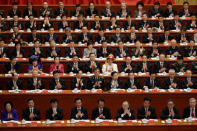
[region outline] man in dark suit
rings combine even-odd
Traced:
[[[71,84],[71,89],[74,90],[75,89],[82,90],[86,89],[86,83],[84,78],[82,78],[82,73],[84,73],[80,70],[76,72],[76,77],[72,79]]]
[[[97,106],[94,110],[93,108],[91,119],[93,120],[98,119],[111,119],[111,115],[110,110],[109,108],[105,107],[105,101],[103,99],[99,99],[98,102],[98,108]]]
[[[37,12],[33,7],[32,2],[27,2],[27,7],[24,11],[24,17],[28,16],[26,17],[28,17],[32,15],[32,16],[37,17]]]
[[[191,63],[191,70],[193,74],[197,74],[197,61],[195,61]]]
[[[179,87],[178,83],[179,85],[179,79],[175,77],[175,70],[174,69],[170,69],[169,72],[169,77],[165,78],[164,81],[164,89],[167,89],[171,88],[178,89]]]
[[[189,106],[184,108],[183,114],[182,118],[187,118],[192,117],[193,118],[197,118],[197,109],[196,102],[196,98],[190,98],[189,101]]]
[[[47,57],[58,57],[56,56],[60,57],[61,53],[60,52],[60,48],[56,47],[56,43],[53,39],[51,42],[50,40],[50,46],[47,50]]]
[[[151,100],[148,98],[144,98],[144,101],[143,106],[138,108],[137,118],[140,119],[156,119],[157,117],[155,110],[155,108],[151,106]]]
[[[182,56],[178,56],[177,61],[177,62],[172,65],[173,69],[176,70],[174,71],[178,73],[181,72],[185,72],[187,69],[187,63],[184,63],[183,61],[183,57]]]
[[[196,88],[197,84],[196,86],[196,81],[193,77],[192,79],[192,74],[191,70],[187,70],[186,73],[186,79],[185,77],[182,81],[182,88],[186,89],[187,88],[196,89],[197,87]]]
[[[161,116],[159,117],[163,120],[170,119],[180,119],[181,118],[178,110],[175,106],[174,101],[172,100],[168,100],[167,105],[166,107],[162,109]]]
[[[87,27],[85,26],[83,26],[82,29],[82,34],[81,32],[78,36],[78,42],[87,43],[89,40],[89,42],[92,41],[92,36],[88,31]]]
[[[161,30],[165,30],[167,27],[167,25],[166,20],[165,22],[163,16],[158,16],[158,19],[160,20],[156,21],[155,22],[153,26],[154,27],[155,27]]]
[[[189,17],[193,15],[192,9],[191,11],[189,8],[189,2],[185,1],[183,4],[183,8],[180,12],[179,14],[181,18],[182,16]]]
[[[13,73],[20,73],[20,65],[21,64],[17,63],[17,61],[15,57],[11,57],[13,58],[10,58],[10,62],[5,64],[4,69],[4,73],[6,74],[10,73],[8,74]]]
[[[13,2],[12,5],[12,9],[10,11],[9,9],[8,16],[13,17],[16,15],[20,17],[21,17],[21,12],[18,8],[18,3],[17,2]]]
[[[179,15],[177,13],[174,17],[174,19],[169,22],[170,31],[171,30],[180,30],[183,26],[183,22],[179,19]]]
[[[152,46],[153,47],[148,50],[148,57],[151,58],[159,57],[160,53],[161,55],[161,50],[158,43],[155,41],[153,41]]]
[[[76,106],[73,108],[72,107],[71,113],[71,117],[69,118],[74,119],[78,119],[79,120],[84,119],[88,119],[88,114],[86,108],[82,106],[82,99],[80,98],[75,98],[75,100],[74,101]]]
[[[13,29],[13,34],[12,32],[9,36],[9,39],[10,43],[22,43],[23,41],[23,37],[22,33],[19,32],[19,30],[18,26],[14,26]]]
[[[76,37],[75,39],[75,35],[71,34],[71,30],[70,27],[67,27],[65,30],[65,34],[63,36],[63,40],[62,38],[63,42],[68,43],[70,43],[72,41],[77,42]]]
[[[118,16],[122,18],[126,18],[127,16],[131,15],[131,11],[127,9],[127,6],[125,2],[122,2],[121,4],[121,8],[117,13]]]
[[[39,40],[35,40],[34,42],[34,46],[35,47],[31,48],[30,47],[29,54],[30,57],[34,55],[39,56],[41,58],[45,57],[44,56],[44,52],[42,47],[40,47],[41,45]]]
[[[99,15],[95,15],[94,19],[95,20],[91,22],[91,29],[98,30],[103,30],[104,29],[104,25],[102,21],[100,21],[100,19]]]
[[[62,80],[59,76],[59,72],[57,71],[53,71],[53,78],[50,82],[50,87],[49,88],[50,90],[59,89],[63,89],[64,91],[65,87],[65,82],[63,78]]]
[[[107,85],[107,90],[116,89],[122,89],[122,82],[118,77],[118,73],[115,71],[114,70],[111,74],[111,78],[108,82]]]
[[[160,81],[156,78],[156,74],[153,70],[151,73],[150,71],[150,77],[146,78],[144,82],[143,87],[144,89],[147,88],[151,89],[160,88]]]
[[[74,41],[70,41],[69,45],[70,46],[65,49],[65,53],[66,57],[70,57],[71,58],[76,55],[79,55],[79,49],[73,45],[75,44]]]
[[[167,17],[172,16],[172,17],[176,15],[177,13],[177,11],[172,7],[172,5],[173,7],[172,2],[167,2],[167,8],[164,13],[164,17]]]
[[[41,78],[38,77],[38,71],[36,70],[35,69],[32,73],[32,78],[29,78],[28,82],[28,86],[27,89],[30,90],[40,89],[44,89],[44,84]]]
[[[19,79],[18,78],[18,74],[16,73],[12,73],[12,78],[7,84],[6,90],[13,90],[17,89],[22,90],[23,89],[23,85],[21,80]]]
[[[38,25],[36,21],[37,20],[35,20],[33,15],[31,15],[30,14],[29,19],[30,20],[25,23],[25,27],[26,29],[30,29],[31,30],[35,28],[36,29],[38,29]]]
[[[51,99],[50,101],[51,107],[46,110],[46,119],[49,120],[62,120],[63,118],[63,110],[62,109],[58,107],[58,103],[57,99]]]
[[[95,8],[95,6],[94,2],[90,2],[89,4],[89,8],[86,9],[86,17],[88,16],[91,17],[95,17],[93,16],[98,15],[98,10],[99,9]]]
[[[106,1],[105,6],[107,7],[105,9],[101,10],[101,16],[108,17],[114,17],[115,16],[115,12],[111,9],[111,5],[110,1]]]
[[[112,51],[111,46],[110,48],[107,44],[107,41],[104,40],[100,43],[102,43],[102,46],[98,48],[97,57],[99,58],[100,57],[104,57],[105,58],[110,54],[111,54]]]
[[[34,100],[30,98],[30,99],[27,100],[28,104],[28,107],[23,110],[22,115],[22,119],[26,120],[27,121],[37,121],[41,119],[40,112],[40,110],[38,108],[34,107]]]
[[[67,15],[67,11],[64,7],[64,3],[63,2],[59,2],[59,6],[55,11],[54,15],[57,17],[57,16],[61,17],[65,15],[66,17]]]
[[[127,56],[129,56],[129,49],[128,48],[124,46],[123,42],[120,40],[121,41],[117,41],[119,47],[115,48],[114,51],[114,56],[116,57],[123,58]]]
[[[119,120],[119,119],[126,120],[134,120],[135,119],[134,110],[133,109],[129,107],[129,102],[128,101],[124,101],[122,104],[122,108],[120,108],[117,112],[116,119]]]
[[[135,68],[134,63],[131,62],[131,57],[130,56],[126,56],[125,61],[125,62],[121,64],[121,72],[129,73],[130,72],[135,72]]]
[[[61,19],[62,17],[62,22],[61,20],[58,24],[58,29],[61,30],[65,30],[65,32],[67,28],[70,28],[70,23],[71,22],[67,21],[67,16],[66,15],[62,15]]]
[[[181,50],[180,49],[177,45],[177,43],[175,39],[172,39],[171,42],[171,46],[167,47],[166,51],[166,55],[168,55],[172,57],[172,56],[177,57],[181,54]]]
[[[85,63],[85,72],[88,72],[93,73],[94,71],[94,69],[99,68],[100,70],[100,63],[96,61],[95,57],[96,59],[96,55],[94,53],[90,53],[89,56],[90,60],[89,61]]]
[[[121,34],[121,29],[118,25],[118,27],[116,27],[116,32],[115,30],[116,33],[112,35],[111,40],[112,42],[117,43],[119,41],[124,41],[124,36],[125,35]]]
[[[105,34],[103,29],[99,29],[98,35],[96,35],[95,40],[95,42],[102,43],[102,41],[110,42],[109,41],[108,35]]]
[[[35,28],[34,27],[31,31],[33,32],[29,35],[28,34],[27,40],[28,38],[28,42],[32,42],[32,43],[37,40],[42,41],[41,36],[41,35],[37,33],[37,29]]]
[[[137,68],[137,72],[144,72],[142,73],[150,72],[152,69],[152,65],[151,64],[147,62],[147,57],[148,56],[144,55],[142,57],[142,62],[138,63]]]
[[[84,14],[84,12],[81,8],[80,4],[78,4],[77,3],[76,8],[77,9],[71,10],[70,16],[73,17],[77,17],[82,14],[83,16]]]
[[[143,43],[154,43],[152,42],[157,41],[156,36],[157,35],[153,34],[152,29],[151,27],[148,27],[147,32],[147,34],[144,34],[142,40]]]
[[[149,11],[149,17],[155,17],[162,16],[163,15],[163,11],[161,7],[160,9],[160,3],[158,1],[154,3],[154,7],[150,8]]]
[[[145,13],[143,13],[142,18],[143,19],[139,21],[138,28],[141,29],[146,29],[146,31],[148,27],[152,27],[152,23],[149,21],[148,20],[147,14]]]
[[[5,41],[4,40],[0,40],[0,58],[9,58],[9,51],[7,47],[5,47]]]
[[[77,17],[79,18],[75,21],[74,22],[74,29],[82,29],[84,26],[88,27],[88,23],[87,22],[82,14],[81,14]]]
[[[165,55],[164,54],[160,54],[159,59],[159,61],[155,62],[154,68],[157,73],[161,73],[166,72],[167,73],[169,69],[169,63],[165,61]]]
[[[187,44],[190,40],[190,38],[189,34],[186,33],[187,28],[186,30],[186,28],[182,28],[181,31],[182,32],[176,35],[176,39],[178,43],[182,43],[187,42]]]
[[[15,26],[17,26],[19,30],[23,30],[23,25],[21,21],[20,21],[18,16],[16,15],[14,16],[13,17],[13,21],[10,21],[9,24],[9,29],[14,29]]]
[[[136,79],[133,72],[130,72],[128,75],[128,79],[126,80],[124,88],[126,89],[130,88],[131,89],[140,89],[140,84],[138,79]]]
[[[53,40],[57,43],[59,42],[58,35],[54,34],[54,29],[52,26],[49,30],[49,34],[45,35],[44,42],[49,42]]]
[[[159,42],[162,43],[171,41],[173,38],[173,37],[170,33],[170,31],[167,27],[164,31],[164,34],[161,34],[159,37]]]
[[[44,17],[48,17],[52,18],[53,17],[53,13],[51,8],[49,8],[48,4],[49,3],[45,1],[44,3],[43,1],[43,6],[40,10],[40,16]]]
[[[96,89],[100,89],[104,90],[104,79],[101,75],[100,77],[100,69],[99,68],[95,68],[94,71],[94,75],[88,78],[87,87],[89,89],[94,89],[92,88]]]
[[[79,62],[79,57],[76,55],[74,55],[73,58],[73,62],[69,63],[67,69],[67,73],[73,72],[74,73],[75,73],[80,70],[83,70],[83,66],[81,62]]]

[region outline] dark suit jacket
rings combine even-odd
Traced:
[[[23,41],[23,35],[20,33],[18,33],[14,36],[12,32],[9,36],[9,40],[10,38],[9,42],[11,42],[15,43],[17,41],[21,41],[19,42]]]
[[[116,26],[112,27],[112,23],[110,22],[107,23],[107,25],[106,29],[113,30],[114,28],[114,31],[116,27],[120,26],[120,23],[116,21]]]
[[[174,117],[170,116],[172,117],[169,117],[169,112],[170,114],[169,109],[168,107],[164,107],[166,108],[162,108],[164,109],[162,110],[160,118],[163,120],[165,120],[169,118],[172,119],[180,119],[181,118],[178,110],[176,107],[173,107],[174,115],[175,113]]]
[[[110,53],[111,55],[112,50],[111,47],[107,47],[106,51],[107,49],[107,53],[105,54],[103,54],[103,47],[99,47],[98,50],[97,55],[98,59],[100,57],[107,57]]]
[[[57,16],[55,17],[62,15],[60,16],[65,15],[67,16],[67,11],[64,7],[63,10],[63,11],[64,12],[60,13],[60,8],[57,8],[55,11],[54,15]]]
[[[61,108],[57,107],[57,110],[56,108],[57,113],[53,118],[52,114],[53,116],[53,109],[51,108],[47,109],[46,112],[46,119],[53,120],[62,120],[63,118],[63,110]]]
[[[29,20],[25,25],[25,28],[28,29],[28,28],[31,29],[38,29],[38,24],[35,20],[33,23],[33,25],[32,27]]]
[[[71,11],[70,16],[73,17],[71,16],[77,17],[76,14],[76,9],[75,9]],[[84,15],[84,11],[82,10],[80,10],[79,13],[80,14]]]
[[[28,35],[28,42],[33,42],[38,39],[38,40],[42,41],[41,36],[40,34],[36,34],[35,38],[32,34],[30,35]]]
[[[168,78],[165,78],[164,81],[164,89],[169,89],[169,87],[171,84],[169,76]],[[175,77],[174,78],[173,82],[177,84],[177,88],[179,88],[179,79]]]
[[[50,42],[50,35],[48,33],[46,36],[45,34],[44,42]],[[53,35],[53,39],[57,44],[59,41],[58,35],[54,34]]]
[[[9,51],[7,47],[3,47],[3,51],[1,55],[0,53],[0,57],[1,59],[4,55],[5,54],[8,59],[9,57]]]
[[[13,17],[16,15],[19,17],[21,17],[21,11],[18,9],[17,8],[16,12],[15,14],[12,8],[10,11],[9,9],[8,16]]]
[[[67,29],[65,28],[70,27],[70,24],[67,20],[68,25],[66,26],[65,24],[65,27],[62,20],[60,23],[59,21],[58,28],[59,29]]]
[[[40,48],[40,54],[36,56],[39,56],[41,58],[45,57],[44,56],[43,52],[44,54],[44,52],[42,47],[38,47]],[[32,57],[30,56],[35,55],[35,48],[31,48],[29,52],[29,56]]]
[[[77,88],[76,85],[77,83],[77,79],[75,78],[74,77],[71,81],[71,88],[72,90],[76,88]],[[84,89],[86,89],[86,83],[84,78],[81,78],[83,85],[81,87],[82,91]]]
[[[66,40],[68,36],[66,35],[67,34],[63,35],[63,40],[62,38],[63,42],[68,43],[70,43],[71,40],[75,42],[77,42],[76,37],[75,39],[75,35],[71,34],[72,39],[70,38],[67,40]]]
[[[122,9],[120,9],[117,13],[118,16],[121,17],[122,17]],[[131,11],[127,9],[126,8],[127,15],[131,16],[129,15],[131,15]]]
[[[111,119],[111,116],[110,109],[109,109],[105,107],[103,109],[103,115],[105,118],[103,119]],[[99,117],[100,113],[99,112],[99,108],[98,107],[96,108],[92,111],[92,114],[91,119],[94,120],[98,117]]]
[[[166,39],[165,36],[165,34],[161,34],[159,37],[159,41],[160,43],[164,43]],[[174,37],[170,34],[169,33],[168,40],[172,40],[173,38]]]
[[[189,30],[190,29],[194,29],[192,30],[197,29],[197,20],[195,26],[193,26],[191,25],[192,21],[188,21],[187,24],[187,29]]]
[[[159,21],[156,21],[153,26],[154,27],[159,28],[160,26]],[[164,20],[163,22],[164,30],[168,27],[166,22]]]
[[[7,74],[11,69],[11,64],[10,63],[6,63],[4,67],[4,73]],[[18,63],[17,62],[14,66],[15,71],[18,73],[20,73],[20,64]]]
[[[161,66],[160,61],[156,61],[158,62],[155,62],[154,68],[157,73],[159,73],[159,71],[161,68]],[[168,72],[169,70],[169,63],[165,61],[163,63],[163,67],[167,69],[166,70],[165,72]]]
[[[74,47],[76,54],[71,54],[71,50],[69,46],[67,49],[66,47],[65,54],[67,58],[67,56],[71,58],[74,56],[72,55],[79,55],[79,49],[76,47]]]
[[[12,90],[13,84],[13,80],[11,79],[7,84],[6,90]],[[18,87],[18,89],[22,90],[23,89],[23,85],[21,80],[19,78],[16,82],[16,83]]]
[[[148,34],[144,34],[146,35],[143,35],[142,42],[145,43],[149,43],[150,41],[148,38]],[[152,42],[155,41],[157,41],[156,35],[154,34],[152,34]]]
[[[138,26],[138,30],[140,27],[142,30],[145,24],[145,22],[142,20],[140,20]],[[152,23],[150,21],[146,21],[146,26],[147,25],[149,26],[147,27],[152,27]]]
[[[14,49],[12,53],[12,56],[16,57],[17,55],[16,49]],[[24,51],[23,49],[22,49],[20,49],[20,54],[22,54],[24,58]]]
[[[43,26],[44,22],[41,24],[41,28],[43,28],[45,30],[49,30],[50,27],[53,27],[53,22],[51,21],[49,21],[50,25],[45,25],[45,27]]]
[[[187,78],[184,78],[182,81],[182,88],[186,89],[187,88],[188,88],[187,84],[188,84]],[[191,86],[188,87],[192,89],[197,89],[196,80],[193,78],[191,78],[191,82],[194,84]]]
[[[131,85],[130,79],[126,80],[124,88],[126,89],[131,88],[132,88]],[[137,87],[137,89],[140,89],[140,84],[138,79],[134,79],[134,84],[132,85]]]
[[[78,42],[83,42],[81,43],[88,42],[86,41],[84,41],[84,34],[82,33],[81,32],[78,36]],[[88,33],[87,34],[88,41],[90,41],[92,41],[92,34]]]
[[[142,119],[146,118],[145,116],[146,112],[145,114],[145,110],[144,106],[140,107],[138,109],[137,117],[138,119]],[[148,111],[152,112],[151,113],[151,115],[147,118],[149,119],[156,119],[157,117],[155,110],[155,108],[151,106],[148,108]]]
[[[153,89],[152,88],[156,87],[160,87],[160,82],[156,77],[154,80],[154,87],[153,86],[150,82],[150,78],[146,78],[144,82],[143,86],[148,86],[149,89]]]
[[[127,42],[134,43],[135,42],[139,40],[140,40],[140,35],[139,34],[135,34],[135,37],[134,42],[133,41],[133,39],[131,39],[130,34],[128,36],[127,34],[126,41]]]
[[[22,115],[22,119],[24,119],[28,121],[30,120],[29,116],[30,114],[30,110],[31,109],[27,108],[23,110]],[[33,112],[34,115],[38,115],[32,120],[40,120],[41,118],[40,114],[40,110],[39,109],[34,107]]]
[[[141,63],[138,63],[137,67],[137,71],[140,72],[144,72],[143,69],[143,62],[139,62]],[[152,65],[151,64],[147,62],[147,71],[145,72],[150,72],[152,69]]]
[[[102,10],[101,11],[101,16],[110,17],[114,17],[115,16],[115,12],[111,9],[110,8],[111,16],[108,16],[106,8]]]
[[[107,84],[107,90],[109,90],[113,87],[111,87],[112,81],[112,79],[110,79]],[[118,87],[115,88],[119,89],[122,89],[122,82],[119,78],[118,81]]]
[[[89,61],[85,63],[85,72],[88,72],[93,73],[94,72],[94,68],[92,71],[92,68],[89,66],[91,65],[90,61]],[[95,61],[97,68],[101,69],[100,68],[100,63],[96,61]]]
[[[117,56],[121,58],[125,57],[125,56],[121,57],[121,52],[119,47],[118,47],[114,49],[114,56],[117,57]],[[129,49],[127,47],[123,47],[124,52],[125,50],[126,56],[130,56],[129,55]]]
[[[180,55],[181,53],[181,51],[179,47],[177,46],[173,49],[171,46],[169,47],[167,47],[166,52],[167,55],[171,55],[175,53],[175,52],[179,52]]]
[[[98,33],[98,35],[96,35],[95,40],[95,42],[101,43],[102,39],[101,41],[101,37]],[[109,42],[109,38],[108,35],[104,34],[105,40],[105,41]]]
[[[29,11],[30,10],[26,9],[24,11],[24,18],[26,16],[30,16]],[[36,10],[32,8],[32,14],[30,15],[34,15],[32,16],[37,17],[37,11]]]
[[[85,12],[86,12],[86,18],[88,16],[92,16],[94,14],[98,15],[98,9],[97,8],[93,8],[95,9],[91,12],[90,8],[87,8]]]
[[[180,33],[176,35],[177,44],[178,43],[180,43],[181,39],[181,34]],[[185,37],[188,42],[190,41],[190,37],[189,34],[185,34]]]
[[[52,50],[51,46],[50,48],[47,49],[47,57],[53,57],[55,56],[51,56]],[[56,47],[55,48],[57,55],[58,56],[60,56],[61,52],[60,54],[60,48]]]
[[[123,108],[120,108],[117,112],[116,119],[118,120],[120,118],[123,120],[134,120],[135,119],[134,110],[130,108],[129,108],[131,115],[130,117],[128,114],[127,114],[122,117],[122,115],[124,112]]]
[[[158,55],[161,54],[161,50],[160,47],[156,47],[158,48],[154,48],[158,50],[158,53],[157,54],[153,54],[153,50],[155,49],[151,48],[148,50],[148,57],[151,57],[149,58],[154,57],[160,56]]]
[[[190,52],[194,53],[195,51],[196,53],[196,57],[197,55],[197,48],[196,47],[190,48],[192,47],[185,47],[184,52],[184,57],[190,57]]]
[[[172,66],[175,71],[176,72],[180,72],[180,71],[182,67],[185,72],[187,69],[187,63],[178,64],[177,62],[172,65]]]
[[[28,81],[28,90],[35,90],[36,88],[33,84],[33,78],[30,78]],[[40,85],[39,89],[44,89],[44,84],[41,78],[37,78],[37,84],[38,86],[38,81],[41,81],[41,87]]]
[[[158,12],[162,17],[163,13],[163,10],[160,8],[156,11],[154,7],[153,7],[149,9],[149,17],[155,16]]]
[[[179,14],[180,18],[181,17],[185,15],[185,11],[186,10],[182,9]],[[188,9],[189,13],[189,16],[192,16],[193,14],[192,10]]]
[[[56,86],[56,82],[54,78],[50,81],[50,87],[49,88],[50,90],[54,90]],[[64,90],[65,90],[65,83],[64,79],[59,78],[59,81],[61,85],[61,89]]]
[[[189,106],[185,108],[184,109],[182,118],[186,118],[190,117],[190,107]],[[197,105],[195,108],[195,115],[197,118]]]
[[[165,11],[163,16],[165,17],[169,17],[170,15],[171,14],[173,13],[175,16],[177,13],[177,11],[176,10],[172,8],[172,11],[170,12],[167,8]]]
[[[193,74],[197,74],[197,62],[192,62],[191,65],[191,70]]]
[[[92,76],[88,78],[87,87],[87,89],[92,89],[93,88],[98,89],[102,89],[103,91],[104,87],[104,78],[102,77],[98,77],[98,79],[95,78],[95,76]],[[98,82],[100,83],[100,88],[99,86],[95,86],[95,83]]]
[[[111,38],[111,41],[115,43],[117,42],[118,38],[116,35],[117,34],[113,34]],[[121,41],[124,41],[124,35],[122,34],[120,34],[119,37]]]
[[[92,21],[91,24],[91,29],[97,30],[100,29],[104,29],[104,25],[102,21],[99,21],[100,27],[101,28],[96,28],[96,21]]]
[[[127,70],[125,69],[127,66],[126,62],[125,62],[121,64],[121,72],[127,72],[125,73],[131,72],[135,72],[135,67],[134,63],[131,62],[130,65],[132,69],[131,70]]]
[[[176,29],[175,24],[176,26],[175,21],[176,20],[171,20],[169,23],[170,30],[175,30]],[[183,22],[180,20],[179,19],[179,23],[181,23],[181,29],[183,26]]]
[[[18,29],[21,30],[23,29],[23,25],[21,21],[17,21],[16,26],[20,28]],[[9,29],[13,29],[14,25],[14,21],[11,21],[9,24]]]
[[[73,65],[74,67],[74,63],[72,61],[70,64],[69,62],[67,69],[67,73],[73,72],[74,73],[75,73],[79,70],[83,70],[83,66],[82,63],[78,62],[78,69],[74,69]]]
[[[77,108],[78,107],[74,107],[73,109],[72,107],[71,113],[71,117],[69,118],[73,119],[77,119],[79,118],[76,118],[76,114],[78,113]],[[86,108],[82,107],[81,108],[81,112],[83,115],[80,119],[88,119],[88,116]]]
[[[83,29],[81,28],[84,26],[87,26],[88,28],[88,24],[87,21],[83,20],[82,23],[83,21],[83,26],[81,27],[80,26],[80,22],[79,21],[75,21],[74,24],[74,29]]]

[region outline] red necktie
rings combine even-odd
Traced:
[[[195,117],[194,114],[194,108],[192,108],[191,116],[194,117]]]

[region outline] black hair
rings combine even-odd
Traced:
[[[112,76],[116,73],[118,72],[114,71],[111,73],[111,77]]]
[[[105,103],[105,100],[104,99],[100,99],[96,102],[98,103],[101,102]]]
[[[29,98],[27,101],[27,102],[34,101],[33,98]]]
[[[9,104],[11,105],[11,108],[13,108],[13,103],[11,101],[7,101],[5,102],[4,103],[4,108],[6,108],[6,105]]]
[[[147,96],[146,98],[145,96],[144,101],[148,101],[151,102],[151,98],[150,100]]]
[[[51,105],[53,103],[57,103],[59,101],[55,98],[54,98],[50,100]]]
[[[144,3],[142,1],[138,1],[140,2],[137,2],[136,6],[137,8],[140,4],[143,8],[144,7]]]
[[[75,98],[74,101],[75,102],[79,100],[83,101],[82,100],[82,98]]]

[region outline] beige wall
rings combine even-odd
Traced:
[[[188,1],[189,3],[193,5],[197,5],[197,0],[175,0],[176,5],[177,4],[181,4],[182,5],[184,1]]]

